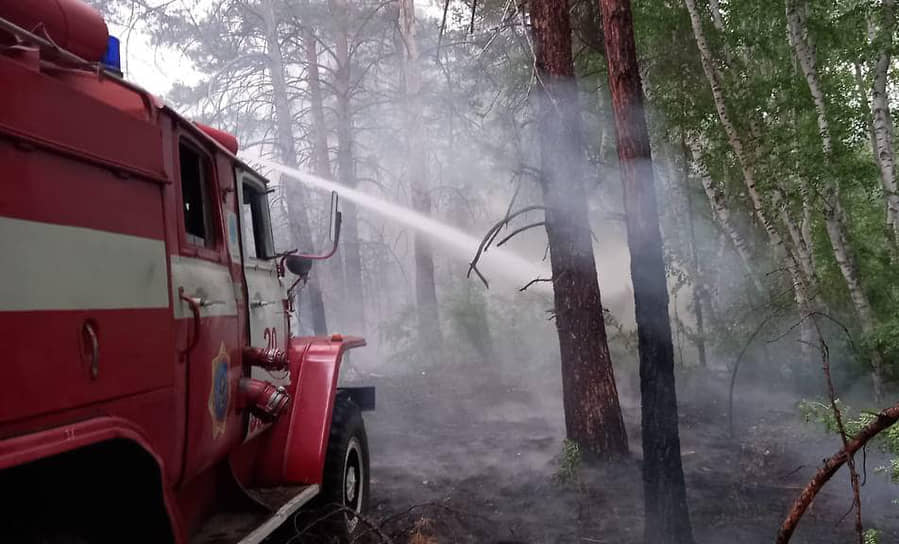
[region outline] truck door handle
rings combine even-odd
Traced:
[[[194,326],[193,336],[187,348],[183,349],[181,354],[185,355],[189,354],[196,346],[199,340],[200,328],[200,302],[202,298],[199,299],[185,295],[183,287],[179,287],[178,293],[180,299],[188,303],[193,316]]]
[[[224,305],[226,301],[220,300],[210,300],[204,297],[193,297],[185,295],[180,297],[184,300],[191,302],[199,307],[203,308],[218,305]]]
[[[253,300],[250,304],[252,308],[261,308],[276,303],[276,301],[260,300],[256,299],[258,300]]]
[[[92,379],[98,378],[99,372],[99,340],[93,325],[90,321],[86,321],[83,326],[83,330],[84,334],[88,339],[90,343],[90,374]]]

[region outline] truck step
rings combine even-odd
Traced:
[[[250,490],[249,493],[259,502],[269,507],[273,514],[268,516],[254,512],[224,512],[213,515],[190,540],[190,544],[258,544],[290,518],[295,513],[318,494],[320,489],[319,485],[284,487]]]

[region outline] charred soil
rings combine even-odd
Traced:
[[[516,378],[489,378],[475,368],[440,371],[428,371],[388,377],[376,375],[358,377],[378,387],[378,410],[366,414],[372,461],[371,522],[396,543],[642,543],[643,509],[640,465],[639,408],[629,391],[621,392],[632,457],[614,464],[573,463],[563,456],[563,426],[560,393],[550,378],[537,385],[525,384]],[[790,504],[824,458],[840,448],[838,439],[803,421],[795,407],[795,396],[770,392],[738,395],[735,434],[730,437],[724,378],[699,380],[681,376],[679,385],[681,441],[691,515],[697,543],[771,543]],[[840,471],[804,517],[792,542],[803,543],[850,542],[854,536],[848,475]],[[880,542],[899,542],[899,525],[891,499],[897,494],[873,466],[881,461],[869,450],[865,464],[867,484],[862,490],[865,525],[881,531]]]

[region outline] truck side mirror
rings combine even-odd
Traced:
[[[293,255],[289,255],[285,257],[285,266],[290,272],[306,280],[311,269],[313,261],[305,256]]]

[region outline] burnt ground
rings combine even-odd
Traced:
[[[581,467],[574,481],[564,484],[557,482],[563,434],[560,393],[551,378],[536,386],[509,377],[488,379],[480,367],[458,368],[443,372],[428,371],[394,376],[357,375],[353,381],[372,383],[378,387],[377,411],[365,414],[372,460],[371,520],[398,544],[521,542],[625,543],[642,541],[642,493],[639,463],[639,407],[630,391],[621,391],[633,458],[615,465]],[[682,377],[679,387],[682,450],[693,526],[698,543],[740,543],[771,542],[790,503],[824,459],[838,449],[838,439],[802,421],[795,407],[795,396],[765,393],[738,395],[736,440],[729,437],[724,375],[698,384]],[[854,514],[846,515],[851,499],[845,468],[830,482],[802,521],[793,543],[851,542],[854,534]],[[874,474],[875,454],[868,451],[863,502],[866,526],[882,530],[881,543],[899,542],[899,525],[891,499],[899,494],[880,474]]]

